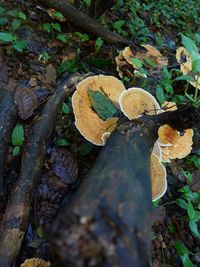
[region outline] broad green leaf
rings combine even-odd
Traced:
[[[120,29],[125,23],[125,20],[120,20],[116,21],[112,23],[112,27],[116,30]]]
[[[188,204],[187,211],[189,219],[192,220],[195,218],[195,211],[192,203],[188,198]]]
[[[1,17],[0,20],[0,26],[4,25],[8,23],[8,18],[6,17]]]
[[[165,97],[164,92],[161,86],[159,85],[157,85],[156,88],[156,96],[158,100],[161,105],[165,102]]]
[[[185,245],[179,241],[175,241],[174,244],[174,246],[176,250],[182,261],[183,265],[183,267],[196,267],[192,262],[189,257],[190,253],[191,253]]]
[[[196,33],[194,35],[197,42],[200,44],[200,34]]]
[[[182,75],[178,77],[174,80],[178,80],[176,81],[181,80],[194,81],[194,77],[193,77],[189,75]]]
[[[91,1],[93,0],[83,0],[84,3],[88,6],[92,5],[91,4]]]
[[[63,43],[67,43],[68,38],[67,38],[66,34],[57,34],[56,39],[57,39],[63,42]]]
[[[16,18],[18,14],[19,13],[15,10],[9,10],[5,13],[8,15]]]
[[[23,20],[26,20],[26,15],[22,12],[18,12],[17,15],[17,17]]]
[[[45,30],[50,33],[52,27],[50,23],[44,23],[42,26],[44,30]]]
[[[20,146],[15,146],[13,149],[12,153],[13,157],[18,156],[20,153]]]
[[[21,52],[25,49],[27,48],[27,44],[25,40],[18,40],[13,44],[13,48],[14,47],[16,51]]]
[[[192,71],[195,72],[200,72],[200,58],[197,59],[192,61]]]
[[[24,140],[24,129],[22,125],[21,124],[17,124],[13,130],[11,137],[12,143],[15,146],[21,146],[23,144]]]
[[[14,31],[18,29],[22,22],[20,19],[14,19],[12,22],[12,26],[11,26],[13,31]]]
[[[135,58],[131,58],[131,60],[136,66],[136,67],[140,69],[141,67],[142,69],[142,63],[139,59]]]
[[[3,15],[6,10],[6,8],[1,6],[0,7],[0,16],[2,13]]]
[[[153,62],[150,58],[144,58],[144,61],[149,65],[154,68],[155,66],[156,68],[157,64]]]
[[[16,40],[15,34],[14,36],[12,33],[4,32],[0,32],[0,40],[6,42],[12,42]]]
[[[98,91],[94,91],[90,89],[88,91],[88,95],[90,96],[92,104],[93,109],[94,109],[101,119],[105,120],[112,117],[116,115],[117,111],[117,110],[113,104],[102,92]]]
[[[187,180],[191,183],[192,183],[192,176],[191,172],[187,171],[183,171],[183,174]]]
[[[191,220],[190,222],[189,220],[189,226],[191,231],[196,238],[200,239],[200,231],[199,233],[197,222],[195,220]]]
[[[54,17],[57,18],[62,19],[60,20],[65,20],[65,18],[61,12],[55,11],[53,14]]]
[[[98,52],[100,51],[101,47],[102,47],[104,42],[102,38],[100,37],[98,37],[95,43],[95,51]]]
[[[188,207],[188,203],[184,200],[180,198],[179,198],[175,200],[177,201],[176,202],[182,209],[186,209],[186,211]]]
[[[188,37],[187,37],[182,34],[182,43],[183,45],[189,53],[190,55],[194,52],[198,54],[198,49],[194,41]]]
[[[61,32],[61,28],[59,23],[51,23],[52,28],[59,32]]]
[[[171,79],[172,73],[168,71],[167,67],[166,66],[163,66],[162,70],[163,68],[163,73],[164,73],[166,78],[169,80]]]
[[[57,145],[60,146],[69,146],[70,143],[69,142],[66,138],[59,138],[56,142]]]
[[[71,73],[75,72],[79,69],[77,65],[77,59],[73,59],[71,60],[65,61],[61,63],[62,64],[58,67],[58,71],[60,74],[66,71],[71,72]]]
[[[82,42],[89,41],[90,39],[89,35],[87,34],[83,34],[79,32],[74,32],[74,35],[78,37],[79,37]]]
[[[64,102],[62,105],[62,109],[61,107],[63,113],[68,114],[70,111],[70,109],[68,105]]]

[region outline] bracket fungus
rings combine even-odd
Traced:
[[[166,169],[162,163],[161,162],[158,156],[153,153],[151,155],[151,175],[152,193],[152,200],[155,201],[162,197],[165,193],[167,189],[166,170]]]
[[[119,98],[120,107],[125,116],[127,116],[130,120],[138,118],[144,114],[144,113],[150,115],[155,115],[160,108],[159,104],[153,96],[142,88],[132,87],[134,88],[130,88],[122,93]]]
[[[181,46],[182,47],[177,48],[176,54],[176,58],[178,62],[179,64],[180,62],[180,69],[184,75],[187,75],[191,73],[192,71],[192,59],[189,53],[185,48]],[[200,75],[194,75],[194,81],[187,80],[193,87],[200,89]]]
[[[20,267],[50,267],[51,265],[51,263],[49,262],[47,262],[40,258],[29,258],[31,259],[27,259],[23,262],[25,263],[22,263]]]
[[[123,73],[122,67],[127,66],[128,69],[131,65],[134,70],[135,68],[134,74],[136,74],[145,78],[147,77],[147,75],[139,71],[143,64],[149,69],[161,69],[163,65],[164,66],[168,66],[168,59],[161,54],[160,51],[150,45],[141,45],[145,51],[141,51],[134,54],[132,50],[129,46],[124,48],[124,50],[120,51],[118,56],[115,59],[117,66],[117,70],[121,78],[124,76]]]
[[[96,145],[100,146],[105,144],[105,136],[103,136],[104,133],[113,131],[116,125],[118,118],[117,116],[113,116],[104,120],[101,118],[93,108],[91,99],[88,93],[88,89],[97,92],[102,92],[112,103],[118,110],[119,106],[118,101],[120,95],[125,89],[125,88],[122,82],[116,78],[112,76],[96,75],[97,76],[92,76],[85,79],[77,85],[76,90],[72,97],[72,105],[75,117],[75,124],[80,133],[89,141]]]

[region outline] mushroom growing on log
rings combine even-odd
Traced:
[[[150,153],[154,143],[156,141],[158,128],[163,124],[168,124],[172,127],[181,130],[200,126],[200,114],[198,110],[191,106],[186,105],[174,111],[148,116],[144,115],[136,120],[121,122],[111,135],[106,146],[102,148],[102,150],[90,174],[70,203],[58,218],[53,228],[52,239],[54,251],[58,256],[61,264],[65,267],[80,267],[85,266],[104,267],[108,266],[127,267],[140,267],[149,266],[150,252],[151,203]]]

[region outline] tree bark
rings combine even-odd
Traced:
[[[150,156],[152,147],[157,138],[157,132],[160,125],[167,123],[174,127],[175,123],[178,129],[188,128],[193,124],[194,127],[199,126],[200,120],[200,115],[198,111],[192,107],[186,107],[172,112],[166,112],[156,116],[144,116],[135,121],[130,121],[122,123],[118,127],[111,135],[106,146],[102,150],[90,174],[70,203],[57,219],[52,232],[53,251],[58,254],[60,261],[57,266],[61,264],[65,267],[87,267],[91,266],[98,267],[149,267],[150,253],[151,202]],[[181,116],[181,121],[175,121],[180,119]]]

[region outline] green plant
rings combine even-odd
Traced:
[[[51,58],[48,53],[44,51],[44,53],[43,51],[40,55],[39,53],[38,60],[43,62],[44,64],[48,62],[49,62],[50,58]]]
[[[190,258],[190,255],[193,254],[183,243],[179,241],[175,241],[174,244],[174,246],[176,250],[182,261],[183,265],[183,267],[194,267],[197,266],[193,264]]]
[[[59,23],[55,23],[51,22],[53,23],[44,23],[42,26],[43,29],[49,33],[51,33],[53,41],[55,38],[55,31],[56,33],[56,39],[61,41],[65,43],[66,43],[68,39],[67,40],[67,35],[62,33],[61,32],[61,28]]]
[[[192,192],[188,186],[184,186],[184,187],[178,190],[181,194],[182,193],[180,198],[177,199],[176,202],[181,208],[186,210],[187,214],[188,224],[189,222],[189,227],[194,237],[200,239],[200,232],[198,228],[198,224],[200,221],[200,210],[199,212],[200,206],[200,195],[196,192]]]
[[[96,53],[98,53],[103,45],[104,42],[102,38],[100,37],[99,36],[96,40],[95,45],[95,49]]]
[[[0,40],[4,43],[10,43],[12,47],[15,50],[19,52],[23,52],[26,48],[27,46],[26,41],[18,38],[16,32],[16,31],[26,20],[26,16],[23,12],[15,10],[10,10],[5,7],[1,6],[0,7],[0,25],[1,29],[0,36]]]
[[[20,147],[21,147],[24,141],[24,129],[22,125],[21,124],[17,124],[13,130],[12,133],[11,138],[12,144],[14,147],[12,152],[13,154],[13,156],[15,156],[19,155],[20,151]]]

